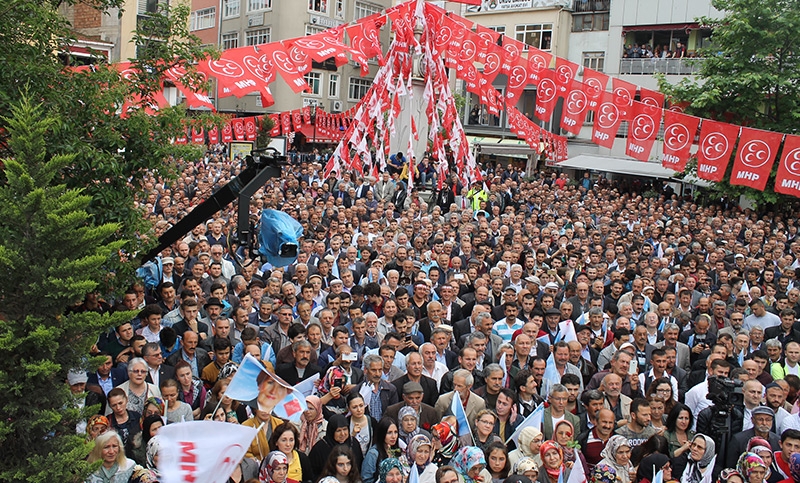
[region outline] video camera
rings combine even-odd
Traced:
[[[707,397],[714,405],[722,407],[743,406],[744,402],[744,398],[742,390],[743,384],[741,380],[722,377],[708,377],[708,392]]]

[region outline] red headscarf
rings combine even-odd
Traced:
[[[564,468],[563,461],[563,452],[559,444],[552,440],[549,440],[542,443],[540,447],[540,456],[543,462],[543,466],[549,477],[552,481],[557,481]],[[551,468],[546,464],[545,455],[550,449],[556,450],[561,458],[561,464],[556,468]]]

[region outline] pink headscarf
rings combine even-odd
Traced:
[[[299,451],[306,453],[311,449],[318,439],[320,425],[324,419],[322,409],[321,401],[319,397],[315,396],[307,396],[306,399],[310,410],[312,407],[318,411],[314,421],[309,422],[303,415],[300,430],[299,447]]]

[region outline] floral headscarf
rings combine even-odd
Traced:
[[[280,465],[286,465],[288,470],[288,460],[285,454],[279,451],[272,451],[262,460],[259,472],[259,483],[275,483],[273,477],[275,469]]]
[[[519,444],[518,448],[522,454],[528,457],[536,456],[532,452],[530,448],[530,444],[534,439],[542,434],[540,429],[530,426],[521,430],[519,437]]]
[[[107,417],[103,415],[94,415],[90,417],[87,423],[87,428],[91,428],[99,424],[105,425],[107,427],[111,426]]]
[[[517,461],[512,467],[511,474],[518,475],[522,475],[529,471],[534,471],[539,472],[539,467],[532,457],[528,457],[526,456]]]
[[[767,467],[762,458],[756,454],[751,452],[745,452],[738,459],[736,468],[739,473],[743,476],[745,481],[748,482],[750,478],[750,474],[754,468],[761,467],[767,470]]]
[[[403,470],[402,466],[400,462],[397,458],[388,458],[381,461],[378,467],[379,473],[379,479],[380,483],[386,483],[386,478],[388,474],[393,468],[397,468],[402,474]]]
[[[418,434],[412,437],[407,446],[406,452],[406,456],[408,461],[410,465],[414,465],[416,461],[416,454],[419,448],[423,446],[428,446],[432,448],[432,443],[430,439],[427,435],[422,434]],[[425,464],[426,465],[431,462],[432,452]]]
[[[321,405],[321,401],[319,397],[311,395],[305,398],[308,405],[309,409],[314,408],[317,412],[316,418],[310,422],[304,417],[301,418],[301,423],[298,450],[306,454],[317,441],[319,433],[319,426],[324,421],[324,417]]]
[[[545,459],[545,454],[552,449],[556,450],[561,458],[561,465],[557,468],[549,468],[546,464],[542,464],[549,477],[554,480],[557,480],[564,467],[564,453],[560,445],[554,441],[549,440],[542,443],[540,447],[540,457],[544,463]]]
[[[324,396],[328,393],[333,386],[335,380],[341,379],[345,379],[345,374],[342,368],[338,366],[331,366],[328,370],[323,378],[318,381],[317,385],[318,393]]]
[[[143,408],[146,409],[148,405],[153,405],[157,407],[161,416],[164,416],[164,406],[165,406],[164,402],[161,398],[157,397],[149,397],[145,402]]]
[[[731,477],[736,476],[740,477],[744,482],[744,477],[740,473],[734,469],[726,468],[721,471],[716,483],[727,483]]]
[[[630,461],[626,464],[622,465],[617,462],[617,453],[619,449],[626,446],[630,448],[630,443],[626,437],[619,435],[614,435],[610,437],[600,455],[604,459],[600,462],[613,467],[616,471],[618,479],[623,483],[629,483],[630,479],[629,473],[632,468]]]
[[[146,448],[146,465],[148,469],[152,470],[157,472],[157,466],[155,460],[159,450],[159,438],[157,434],[151,438],[148,442]]]
[[[455,433],[451,425],[446,422],[442,422],[433,426],[432,429],[438,437],[441,443],[441,447],[437,452],[437,456],[443,459],[448,460],[452,458],[458,448],[458,441],[455,435]]]
[[[593,467],[592,474],[590,480],[595,483],[616,483],[618,475],[616,470],[613,466],[601,462]]]
[[[458,474],[461,475],[466,483],[474,483],[474,480],[468,476],[469,470],[478,465],[486,465],[485,456],[482,450],[474,446],[465,446],[458,450],[452,459],[451,464]]]
[[[789,461],[789,466],[791,477],[796,481],[800,481],[800,453],[795,453],[790,456]]]

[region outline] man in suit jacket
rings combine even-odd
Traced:
[[[466,402],[464,409],[470,426],[473,427],[478,412],[486,408],[485,401],[471,390],[474,380],[473,375],[468,371],[464,369],[456,370],[453,380],[454,391],[449,392],[439,397],[435,407],[437,412],[440,417],[453,414],[451,408],[455,392],[457,390],[462,403]]]
[[[561,384],[553,384],[548,399],[549,407],[545,409],[542,419],[542,432],[545,440],[550,440],[553,436],[554,430],[553,419],[564,419],[570,422],[574,428],[580,428],[580,418],[565,409],[568,401],[568,392],[566,387]]]
[[[369,395],[365,397],[365,404],[368,408],[368,413],[377,420],[381,418],[385,412],[391,406],[400,401],[395,386],[387,382],[382,379],[383,371],[383,361],[380,355],[373,354],[369,354],[364,357],[363,365],[365,380],[357,385],[355,389],[356,393]],[[377,395],[378,403],[381,407],[372,404],[373,395]]]
[[[278,364],[275,372],[280,377],[293,386],[311,377],[315,374],[322,376],[322,370],[318,365],[311,363],[311,344],[306,340],[300,340],[293,343],[292,348],[294,358],[294,362],[290,363]],[[302,375],[299,374],[302,370]]]
[[[410,352],[406,359],[406,374],[390,382],[397,388],[398,395],[403,396],[405,395],[404,389],[407,384],[412,382],[420,385],[423,391],[423,402],[428,405],[434,406],[438,397],[438,388],[435,380],[422,374],[423,366],[423,360],[421,355],[417,352]]]
[[[179,361],[184,360],[190,364],[193,376],[199,380],[203,369],[212,362],[208,352],[198,347],[199,335],[191,329],[184,332],[180,343],[181,349],[172,354],[166,361],[167,364],[174,367]]]
[[[774,412],[768,406],[760,406],[752,410],[751,415],[753,423],[753,428],[739,433],[731,437],[728,447],[726,462],[726,467],[735,467],[739,456],[746,450],[749,440],[755,436],[762,438],[769,442],[773,451],[780,451],[780,437],[771,430],[774,419]]]
[[[386,411],[386,415],[392,418],[399,423],[398,415],[401,408],[406,406],[411,407],[417,412],[419,425],[421,427],[430,427],[439,422],[441,418],[434,407],[423,402],[423,392],[427,393],[419,383],[413,382],[406,382],[402,387],[402,401],[390,406]]]
[[[126,369],[119,367],[113,368],[113,357],[108,354],[101,354],[106,356],[105,362],[99,366],[96,372],[88,374],[87,385],[96,385],[102,388],[105,395],[113,389],[128,380],[128,375]]]
[[[655,347],[659,348],[668,347],[675,347],[677,352],[676,365],[688,373],[691,369],[691,350],[687,344],[678,341],[680,333],[680,327],[676,324],[667,324],[663,330],[664,340],[655,344]]]
[[[175,378],[175,372],[174,367],[162,363],[163,360],[161,347],[159,343],[149,342],[142,349],[142,356],[148,365],[148,374],[145,381],[152,384],[159,388],[162,381]]]
[[[373,190],[375,195],[376,200],[385,202],[391,199],[395,191],[395,184],[387,171],[382,174],[382,179],[376,183]]]

